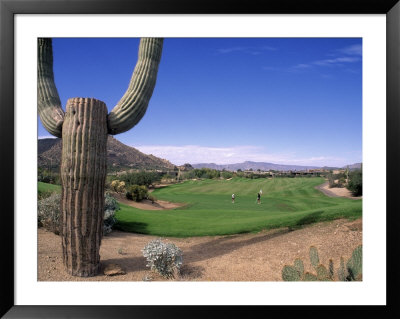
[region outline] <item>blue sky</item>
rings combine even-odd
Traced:
[[[247,160],[287,164],[325,166],[342,166],[362,161],[362,39],[358,38],[166,38],[155,89],[145,116],[134,128],[127,132],[115,136],[118,140],[147,154],[152,154],[169,160],[174,164],[210,162],[221,164],[235,163]],[[60,39],[56,38],[53,42],[55,80],[64,109],[68,97],[93,97],[105,102],[110,112],[124,94],[136,63],[139,39],[135,38]],[[38,120],[38,138],[50,136]]]

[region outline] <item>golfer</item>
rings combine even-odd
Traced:
[[[234,203],[235,199],[235,194],[232,194],[232,203]]]
[[[257,195],[257,203],[260,204],[261,203],[260,200],[261,196],[260,191]]]

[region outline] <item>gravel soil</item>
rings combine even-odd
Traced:
[[[255,234],[244,234],[225,236],[216,236],[181,238],[162,238],[164,242],[172,242],[183,251],[183,265],[181,269],[181,273],[172,279],[166,279],[148,269],[141,250],[150,241],[158,237],[153,236],[114,231],[103,238],[100,251],[101,259],[101,273],[95,277],[85,278],[74,277],[67,274],[64,270],[62,262],[61,237],[42,228],[38,228],[38,281],[183,281],[282,281],[281,272],[284,265],[293,263],[296,258],[300,258],[304,261],[305,271],[313,272],[308,255],[310,245],[318,248],[321,263],[327,266],[330,258],[333,260],[335,270],[339,267],[340,257],[349,258],[354,248],[362,243],[362,219],[351,221],[342,219],[333,221],[318,223],[295,230],[290,230],[286,228],[259,232]],[[112,264],[117,264],[126,274],[109,276],[103,273],[104,269]]]

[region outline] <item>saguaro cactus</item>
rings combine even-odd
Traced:
[[[116,106],[107,115],[107,108],[104,102],[91,98],[72,98],[67,101],[66,112],[62,110],[60,99],[54,81],[53,66],[52,43],[51,39],[41,37],[38,41],[38,112],[43,125],[50,134],[62,138],[62,149],[61,170],[62,192],[61,208],[63,217],[62,236],[63,261],[68,273],[77,276],[94,276],[99,272],[100,258],[99,252],[102,236],[102,228],[104,208],[104,189],[106,174],[107,134],[115,135],[127,131],[139,122],[145,113],[155,85],[162,49],[163,39],[155,38],[144,38],[140,40],[138,60],[131,79],[128,89]]]

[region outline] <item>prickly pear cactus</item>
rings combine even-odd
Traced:
[[[309,272],[304,273],[304,265],[301,259],[296,259],[293,266],[285,265],[282,270],[282,279],[285,281],[331,281],[335,280],[334,275],[334,267],[333,260],[330,258],[328,268],[319,263],[319,259],[318,250],[313,246],[311,246],[309,252],[310,260],[311,264],[315,270],[316,274],[313,274]],[[340,265],[338,269],[338,281],[358,281],[362,280],[362,245],[359,245],[353,252],[351,257],[345,265],[344,259],[340,257]]]
[[[298,258],[294,261],[294,268],[301,274],[305,273],[304,272],[304,265],[302,260]]]
[[[353,252],[351,257],[348,261],[346,265],[347,270],[348,274],[347,279],[353,281],[361,281],[362,279],[362,247],[360,244]]]
[[[340,265],[338,271],[338,277],[339,281],[346,281],[346,279],[348,276],[347,268],[345,266],[343,257],[341,257],[340,260]]]
[[[309,250],[309,254],[311,263],[314,268],[317,268],[319,264],[319,256],[317,248],[313,246],[311,246]]]
[[[285,281],[300,281],[303,275],[303,273],[300,273],[295,267],[287,265],[285,265],[282,270],[282,279]]]

